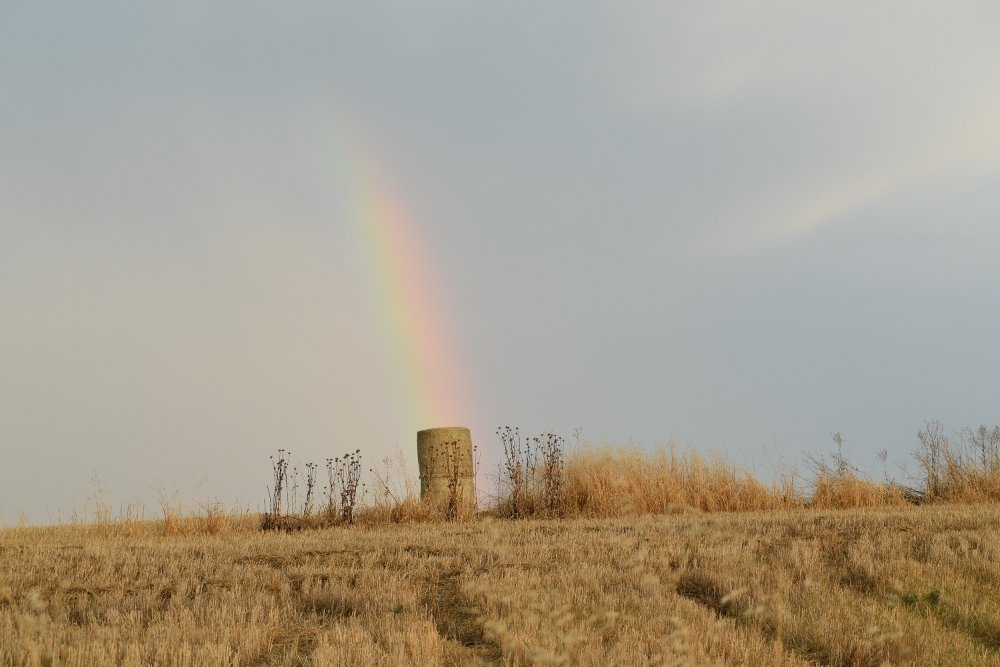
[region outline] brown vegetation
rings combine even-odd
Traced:
[[[275,461],[268,511],[262,515],[227,513],[215,502],[187,511],[179,501],[161,497],[162,521],[146,521],[141,508],[130,506],[116,517],[102,501],[69,526],[0,530],[0,665],[162,665],[742,664],[759,665],[1000,664],[1000,606],[993,595],[1000,577],[1000,506],[1000,474],[992,430],[949,439],[932,422],[920,435],[925,484],[916,489],[864,476],[846,460],[838,433],[831,465],[814,458],[808,483],[791,476],[769,485],[720,460],[706,460],[692,451],[582,448],[566,453],[561,438],[545,435],[522,442],[516,430],[505,431],[507,455],[495,504],[478,515],[422,502],[400,459],[395,474],[388,459],[374,471],[375,493],[363,504],[359,451],[328,462],[326,504],[316,504],[316,466],[307,464],[301,503],[299,477],[283,451]]]
[[[920,445],[916,457],[924,473],[927,496],[945,501],[978,502],[1000,501],[1000,426],[989,427],[983,424],[975,429],[965,428],[950,437],[945,434],[943,424],[931,420],[918,434]]]
[[[1000,577],[1000,507],[943,505],[839,511],[801,509],[746,513],[698,513],[603,519],[506,521],[494,519],[433,524],[343,526],[292,534],[259,531],[254,517],[234,517],[218,535],[198,519],[187,529],[166,531],[165,522],[0,530],[0,664],[23,665],[161,665],[734,664],[837,665],[932,664],[993,665],[1000,661],[1000,605],[992,594]]]
[[[948,439],[939,423],[930,421],[918,435],[920,447],[914,454],[925,476],[910,486],[888,478],[878,481],[862,473],[844,454],[844,438],[838,433],[831,434],[836,448],[828,460],[822,456],[807,458],[812,475],[807,479],[789,473],[768,484],[720,458],[706,459],[693,450],[663,449],[651,451],[613,447],[578,447],[567,453],[563,438],[551,433],[524,439],[517,428],[503,427],[497,431],[503,457],[497,472],[497,495],[486,513],[508,519],[539,518],[611,517],[695,511],[769,511],[800,508],[839,509],[887,507],[930,502],[978,503],[1000,501],[1000,427],[964,428]],[[262,520],[262,528],[290,530],[328,526],[355,521],[393,522],[470,519],[472,509],[457,501],[463,494],[456,464],[446,447],[443,458],[449,469],[447,502],[431,506],[420,499],[400,457],[396,484],[391,483],[390,459],[384,460],[385,471],[371,469],[375,483],[375,498],[368,506],[355,509],[367,491],[360,483],[360,450],[328,463],[327,509],[317,514],[310,509],[315,472],[306,475],[306,499],[301,511],[295,499],[299,473],[289,471],[289,453],[280,450],[274,469],[269,508]]]

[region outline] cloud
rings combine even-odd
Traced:
[[[696,252],[745,252],[791,242],[873,204],[904,196],[908,189],[932,180],[937,188],[991,169],[1000,161],[1000,137],[995,120],[1000,109],[1000,77],[995,67],[997,12],[986,5],[945,6],[936,4],[814,7],[793,3],[746,5],[699,3],[695,8],[655,7],[619,20],[617,48],[611,50],[607,84],[621,113],[650,124],[668,119],[671,131],[690,136],[674,159],[687,160],[714,186],[682,212],[697,223],[689,241]]]

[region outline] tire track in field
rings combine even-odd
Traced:
[[[499,644],[489,639],[484,633],[478,609],[471,607],[461,591],[459,582],[460,572],[455,569],[441,573],[432,589],[432,597],[429,601],[435,625],[440,636],[447,641],[450,650],[446,652],[445,665],[467,665],[471,664],[490,665],[499,664],[502,656]]]
[[[773,622],[769,619],[754,615],[745,598],[733,595],[718,582],[704,572],[692,571],[681,575],[677,580],[676,592],[681,596],[694,601],[709,609],[719,616],[731,620],[740,626],[753,628],[772,641],[778,641],[778,632]],[[813,641],[808,637],[795,635],[791,636],[786,634],[781,637],[782,645],[804,659],[825,666],[835,666],[841,664],[832,658],[829,647]]]

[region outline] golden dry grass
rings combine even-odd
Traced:
[[[801,505],[800,496],[787,486],[766,485],[721,459],[707,460],[690,450],[680,451],[674,449],[646,452],[639,449],[605,448],[585,448],[569,456],[566,465],[567,481],[564,514],[571,516],[608,517],[640,513],[660,513],[686,509],[705,511],[750,511],[789,508]]]
[[[827,509],[850,509],[905,505],[908,501],[899,487],[889,484],[875,482],[861,478],[855,474],[847,474],[839,476],[826,474],[818,476],[813,483],[813,490],[810,500],[811,507]]]
[[[646,515],[596,519],[505,521],[488,518],[465,522],[363,525],[293,533],[260,533],[254,516],[233,517],[219,530],[209,517],[73,527],[15,528],[0,531],[0,665],[188,665],[697,664],[877,665],[882,664],[1000,665],[1000,603],[995,595],[1000,577],[1000,507],[941,505],[835,511],[804,509],[748,513]]]
[[[540,517],[613,517],[636,514],[655,514],[691,511],[718,512],[774,511],[806,508],[829,509],[852,509],[902,506],[912,503],[992,503],[1000,501],[1000,466],[983,466],[967,456],[957,456],[947,451],[933,490],[924,482],[912,482],[921,488],[903,486],[896,482],[871,480],[845,461],[843,470],[838,471],[819,460],[809,481],[790,474],[770,483],[761,482],[748,472],[720,458],[707,459],[690,449],[669,448],[651,451],[613,447],[584,447],[567,455],[563,468],[563,493],[555,508],[546,505],[543,498],[544,480],[534,473],[519,496],[517,512],[512,512],[510,494],[497,505],[500,514]]]
[[[0,530],[0,665],[204,665],[713,664],[848,665],[927,664],[1000,665],[1000,505],[908,504],[901,488],[823,469],[808,495],[789,480],[769,486],[720,460],[708,461],[691,452],[606,449],[579,450],[566,458],[560,502],[552,507],[530,486],[522,499],[521,521],[503,520],[504,502],[489,512],[447,523],[441,510],[417,500],[409,483],[358,510],[354,526],[332,526],[325,515],[269,517],[286,531],[261,531],[262,516],[226,514],[217,504],[202,505],[191,514],[179,501],[161,498],[162,521],[149,521],[131,505],[116,518],[98,501],[91,525]],[[996,478],[965,473],[967,495],[950,484],[950,499],[988,501]]]

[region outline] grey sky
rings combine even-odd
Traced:
[[[374,303],[372,256],[347,203],[351,145],[375,154],[410,214],[440,286],[471,408],[464,421],[492,456],[500,423],[569,434],[579,426],[588,440],[657,445],[674,438],[762,469],[829,449],[829,432],[843,431],[850,456],[873,468],[877,449],[906,462],[923,419],[939,418],[950,427],[999,421],[995,373],[1000,361],[1000,272],[994,259],[1000,239],[1000,13],[994,3],[495,3],[429,2],[418,3],[1,3],[0,12],[0,515],[46,520],[68,516],[100,484],[116,502],[176,487],[193,503],[212,497],[259,506],[268,477],[267,455],[283,445],[302,462],[361,446],[371,461],[402,447],[411,459],[415,429],[400,402],[380,303]]]

